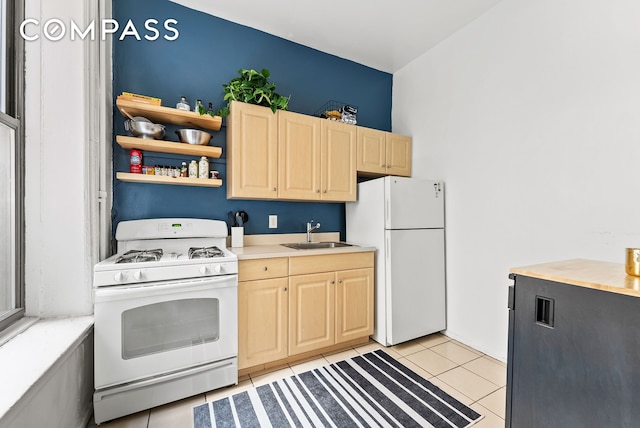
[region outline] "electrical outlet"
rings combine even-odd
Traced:
[[[269,215],[269,227],[270,229],[274,229],[278,227],[277,224],[277,215]]]

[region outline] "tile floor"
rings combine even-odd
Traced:
[[[506,365],[469,347],[438,333],[392,347],[384,348],[386,352],[448,393],[485,416],[474,428],[504,428],[504,422],[506,385]],[[159,428],[192,427],[192,406],[210,401],[282,378],[383,347],[375,342],[364,345],[334,354],[328,354],[312,360],[287,366],[267,373],[260,373],[242,378],[237,385],[213,391],[149,410],[101,424],[100,428]],[[92,421],[87,428],[96,427]]]

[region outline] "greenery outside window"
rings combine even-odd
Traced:
[[[20,36],[18,30],[24,14],[24,0],[0,0],[0,222],[0,331],[24,316],[24,156],[24,141],[23,122],[24,100],[24,42]]]

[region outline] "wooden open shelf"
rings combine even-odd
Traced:
[[[191,156],[205,156],[211,158],[220,158],[222,151],[221,147],[187,144],[161,140],[148,139],[116,135],[116,141],[123,149],[137,149],[145,151],[149,151],[176,154]]]
[[[181,177],[174,177],[143,174],[137,174],[122,172],[116,172],[116,179],[127,182],[141,183],[164,184],[189,186],[212,187],[218,187],[222,186],[222,179],[216,179],[191,178]]]
[[[222,118],[218,116],[211,116],[207,114],[201,115],[199,113],[172,108],[123,100],[116,100],[116,105],[122,114],[127,118],[127,112],[131,117],[140,116],[144,117],[155,123],[163,123],[182,126],[189,128],[198,128],[219,131],[222,123]]]

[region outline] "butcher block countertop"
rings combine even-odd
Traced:
[[[313,249],[299,250],[286,247],[280,244],[285,243],[306,242],[306,234],[299,234],[277,235],[249,235],[245,236],[243,247],[228,247],[228,249],[237,255],[239,260],[247,260],[267,258],[307,256],[361,252],[367,252],[376,251],[376,248],[355,243],[350,243],[355,245],[346,247],[319,249]],[[329,232],[325,233],[313,233],[313,242],[326,241],[339,241],[339,233],[335,232]]]
[[[513,268],[509,271],[514,274],[526,276],[558,282],[594,289],[633,296],[640,297],[640,277],[626,275],[624,263],[607,262],[582,259],[574,259]]]

